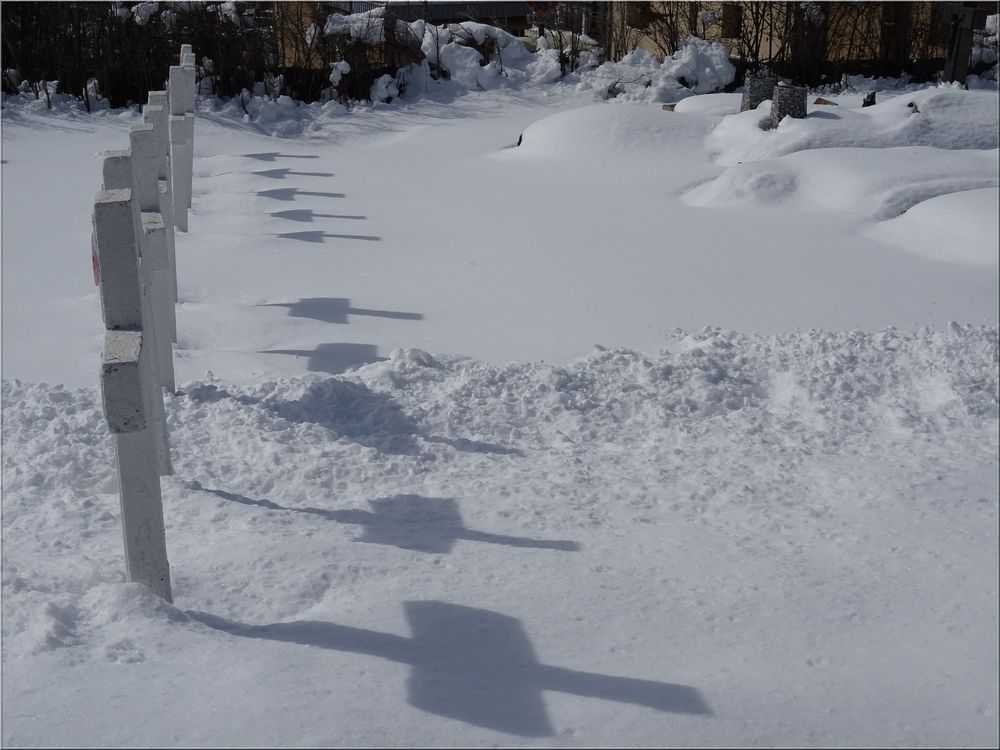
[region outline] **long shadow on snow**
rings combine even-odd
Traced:
[[[271,235],[283,239],[289,239],[306,242],[315,243],[324,243],[326,238],[350,240],[377,241],[381,240],[381,236],[367,235],[343,234],[324,232],[321,230],[303,231],[283,233]]]
[[[250,158],[262,161],[274,162],[279,158],[306,159],[316,159],[321,158],[317,155],[307,154],[289,154],[277,152],[264,152],[260,153],[241,154],[245,158]]]
[[[341,523],[361,526],[363,531],[357,542],[387,545],[425,553],[449,554],[458,540],[483,542],[521,548],[549,549],[563,551],[579,551],[580,544],[567,540],[542,540],[476,531],[465,527],[457,502],[451,498],[429,498],[416,495],[401,495],[369,501],[374,511],[355,509],[334,510],[311,507],[298,508],[283,506],[266,499],[255,499],[222,490],[205,488],[197,481],[187,482],[188,489],[209,493],[232,502],[274,510],[310,514]]]
[[[294,423],[316,424],[337,435],[390,454],[419,455],[421,451],[418,440],[445,444],[463,452],[523,456],[520,450],[490,443],[459,438],[449,438],[427,434],[418,424],[405,414],[390,396],[372,391],[362,384],[332,378],[310,384],[301,398],[294,401],[271,399],[262,400],[247,396],[234,397],[226,391],[210,384],[197,387],[187,393],[187,397],[197,401],[211,402],[230,397],[245,405],[259,405],[277,416]]]
[[[351,307],[349,298],[313,298],[302,298],[293,303],[270,303],[257,306],[271,306],[288,308],[288,316],[313,319],[323,322],[339,324],[348,324],[348,315],[377,317],[389,319],[410,320],[422,320],[424,315],[417,313]]]
[[[301,195],[334,198],[345,198],[346,194],[338,192],[304,191],[294,187],[289,188],[278,188],[259,191],[255,192],[257,196],[276,200],[289,201],[293,201],[296,197]]]
[[[265,350],[259,353],[270,354],[277,354],[307,358],[307,370],[314,372],[323,372],[333,375],[337,375],[361,366],[387,360],[379,356],[377,346],[369,344],[345,343],[327,343],[318,345],[314,350]]]
[[[327,172],[314,172],[296,171],[289,167],[277,168],[265,170],[260,170],[252,172],[253,175],[265,177],[273,179],[284,179],[290,175],[297,176],[322,177],[331,177],[335,174]]]
[[[572,670],[540,664],[522,623],[518,619],[495,612],[437,601],[406,601],[404,607],[412,638],[318,621],[300,621],[254,626],[228,620],[204,612],[190,611],[186,614],[210,627],[240,637],[267,639],[373,656],[411,666],[407,687],[409,704],[424,711],[488,729],[525,737],[551,736],[554,732],[542,696],[546,690],[640,706],[658,711],[708,716],[712,713],[698,690],[691,686]]]
[[[329,214],[316,213],[311,209],[291,209],[274,212],[270,212],[270,216],[287,220],[299,222],[312,222],[319,218],[324,218],[354,220],[364,220],[368,218],[363,215]]]

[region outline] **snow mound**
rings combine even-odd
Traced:
[[[707,145],[714,153],[718,163],[725,165],[776,158],[788,154],[809,149],[844,147],[883,148],[897,146],[929,146],[942,149],[994,149],[998,147],[1000,122],[996,92],[940,88],[897,95],[871,107],[854,109],[809,104],[806,119],[785,118],[774,130],[764,131],[758,125],[770,112],[770,102],[765,102],[756,110],[731,115],[720,121],[707,140]]]
[[[674,111],[678,113],[693,113],[710,116],[728,115],[738,113],[740,109],[742,98],[742,93],[716,93],[686,98],[676,103]]]
[[[855,148],[818,149],[796,152],[780,158],[744,163],[729,167],[722,175],[687,192],[682,199],[692,206],[757,205],[781,204],[791,208],[818,208],[850,211],[878,219],[889,219],[899,215],[918,203],[941,195],[997,186],[1000,182],[997,150],[949,150],[921,147],[871,149]],[[991,213],[987,210],[979,222],[989,222]]]
[[[901,215],[870,228],[867,235],[932,260],[978,266],[997,272],[1000,241],[996,211],[1000,198],[1000,189],[994,187],[942,195],[917,204]]]
[[[678,140],[687,140],[692,128],[702,131],[706,126],[703,120],[665,112],[660,107],[637,103],[629,103],[614,107],[603,103],[570,109],[533,122],[523,131],[520,147],[503,152],[503,156],[510,158],[533,157],[556,157],[570,159],[584,159],[590,162],[628,158],[644,158],[664,159],[675,158]]]
[[[998,327],[954,324],[944,332],[923,328],[909,335],[892,328],[877,333],[811,331],[769,336],[747,335],[716,328],[674,336],[672,350],[651,354],[602,347],[565,367],[530,362],[497,366],[465,358],[434,357],[418,349],[399,349],[389,359],[338,377],[275,380],[244,387],[212,381],[187,384],[180,395],[166,399],[177,478],[196,478],[206,486],[237,484],[248,495],[266,495],[278,487],[288,505],[307,504],[327,492],[331,475],[341,499],[390,491],[421,477],[444,483],[454,493],[469,480],[463,471],[517,472],[530,482],[550,470],[563,450],[604,466],[604,446],[614,445],[624,464],[607,467],[606,482],[622,482],[636,467],[665,459],[662,448],[682,434],[697,435],[703,452],[741,434],[766,455],[770,441],[799,450],[834,453],[895,436],[912,440],[924,435],[947,443],[951,435],[975,428],[995,429],[998,411]],[[96,388],[74,390],[16,381],[3,381],[5,467],[3,481],[5,539],[22,562],[46,566],[47,591],[88,591],[103,574],[89,568],[118,549],[113,451]],[[66,537],[75,539],[84,563],[66,570],[54,550]],[[113,605],[120,611],[148,611],[148,605],[128,597]],[[18,564],[4,567],[5,579],[20,593]],[[792,516],[807,509],[786,509]]]

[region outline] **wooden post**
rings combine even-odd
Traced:
[[[150,392],[156,384],[148,365],[149,351],[143,339],[143,307],[140,277],[141,271],[131,190],[126,188],[98,192],[94,206],[94,243],[100,269],[100,293],[106,330],[101,372],[101,383],[105,415],[116,442],[124,545],[128,580],[144,584],[168,601],[172,601],[169,567],[167,559],[155,435],[149,410]]]
[[[165,92],[150,92],[149,97],[150,104],[143,111],[144,124],[152,125],[155,143],[159,199],[159,206],[158,210],[162,217],[166,232],[167,248],[166,267],[165,271],[168,303],[166,319],[169,341],[177,342],[175,305],[177,299],[176,257],[173,215],[173,199],[170,181],[168,117],[164,106],[153,102],[166,102]]]
[[[172,469],[161,385],[157,369],[161,356],[156,342],[152,300],[152,262],[148,257],[144,260],[142,242],[145,236],[142,225],[143,217],[136,200],[132,199],[134,180],[130,151],[108,152],[104,165],[105,187],[115,191],[127,190],[129,195],[128,205],[131,213],[132,240],[138,263],[138,287],[140,317],[137,327],[145,332],[145,341],[150,381],[146,390],[147,406],[147,415],[155,441],[160,476],[172,474]],[[101,268],[102,288],[102,301],[104,298],[104,268],[102,264]],[[157,252],[154,245],[149,251],[150,256]],[[110,329],[122,326],[109,326],[106,318],[106,327]],[[110,181],[120,179],[121,183]]]

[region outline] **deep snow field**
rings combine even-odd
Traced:
[[[84,113],[5,104],[3,117],[3,745],[8,746],[996,746],[998,698],[998,93],[912,86],[879,92],[879,105],[861,110],[858,91],[765,133],[756,126],[768,109],[738,114],[740,94],[689,96],[668,113],[652,102],[604,102],[596,91],[551,85],[445,95],[345,112],[332,105],[257,104],[252,118],[207,98],[199,102],[191,231],[178,235],[178,394],[166,397],[175,473],[162,482],[174,605],[124,581],[113,450],[96,385],[102,334],[89,257],[90,212],[103,150],[124,147],[135,111]]]

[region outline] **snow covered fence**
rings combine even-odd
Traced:
[[[95,200],[93,245],[95,280],[99,285],[106,333],[100,373],[105,416],[116,443],[127,579],[145,584],[165,600],[172,600],[164,530],[160,477],[172,473],[162,388],[175,389],[172,343],[176,341],[175,303],[177,299],[174,228],[187,230],[187,212],[191,201],[193,166],[193,113],[195,94],[195,61],[190,45],[182,45],[179,66],[170,67],[168,91],[150,91],[142,122],[129,130],[129,149],[106,152],[103,167],[103,185]]]

